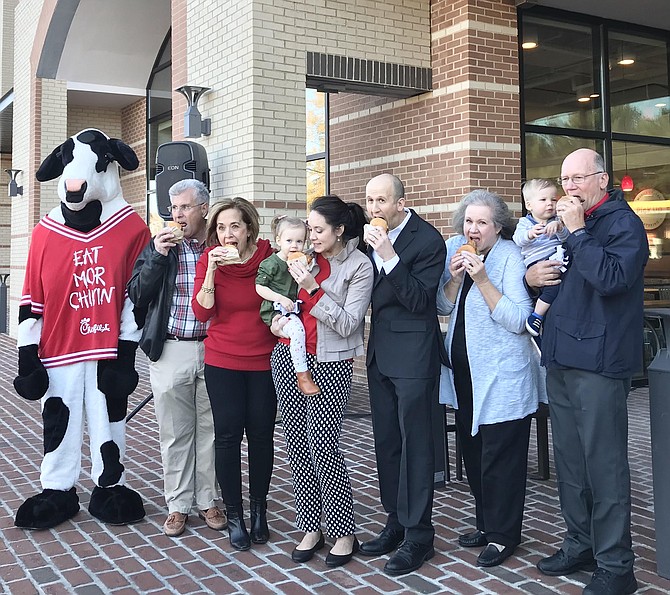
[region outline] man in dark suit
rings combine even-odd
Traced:
[[[436,294],[446,257],[445,244],[439,232],[414,212],[406,208],[403,184],[395,175],[383,174],[371,179],[366,187],[367,212],[370,216],[386,219],[388,232],[379,227],[366,226],[365,237],[375,268],[375,279],[372,296],[372,317],[367,356],[367,370],[381,499],[388,516],[385,528],[376,538],[361,545],[361,554],[372,556],[384,555],[398,549],[387,562],[384,569],[386,573],[395,576],[412,572],[433,556],[434,529],[431,522],[434,476],[434,457],[431,414],[440,367],[441,337],[436,309]]]

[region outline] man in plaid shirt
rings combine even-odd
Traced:
[[[190,306],[196,263],[205,250],[206,221],[209,205],[209,192],[202,182],[191,179],[175,183],[169,190],[173,220],[178,226],[162,228],[136,261],[128,287],[128,294],[145,319],[137,321],[142,330],[140,346],[150,360],[150,377],[155,403],[164,473],[164,487],[168,516],[163,527],[165,535],[176,537],[184,532],[188,516],[194,504],[200,517],[211,529],[222,530],[228,525],[225,513],[216,505],[217,489],[214,459],[214,430],[210,404],[204,381],[204,341],[207,331],[206,324],[197,321]]]

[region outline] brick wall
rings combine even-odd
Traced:
[[[305,93],[306,51],[316,51],[427,67],[430,63],[430,2],[426,0],[398,0],[382,3],[365,0],[316,0],[305,4],[285,0],[241,0],[222,3],[191,2],[186,6],[187,30],[185,53],[187,60],[186,74],[181,70],[184,47],[180,37],[173,47],[173,80],[176,86],[185,82],[212,87],[212,91],[204,96],[199,106],[203,117],[212,117],[212,137],[199,139],[208,151],[212,173],[213,198],[241,195],[254,201],[263,217],[262,233],[267,234],[269,221],[277,210],[293,213],[304,213],[306,191],[305,170]],[[174,103],[175,134],[183,113],[183,104]],[[173,9],[183,9],[183,0],[172,0]]]
[[[96,128],[102,131],[112,138],[121,138],[121,113],[119,109],[105,108],[89,106],[76,106],[68,105],[67,112],[67,136],[69,137],[86,128]]]
[[[13,86],[14,58],[14,13],[18,0],[0,0],[0,96],[4,96]]]
[[[121,181],[124,197],[138,212],[143,219],[147,219],[147,171],[146,130],[146,99],[141,99],[122,109],[121,114],[121,125],[120,138],[134,150],[139,160],[139,166],[135,171],[129,172],[121,169]]]
[[[450,213],[463,195],[475,188],[484,187],[500,193],[516,210],[520,212],[520,156],[516,14],[513,0],[463,0],[456,2],[441,0],[431,4],[431,51],[434,91],[405,101],[339,94],[331,97],[331,190],[345,198],[361,201],[364,196],[365,183],[373,175],[386,171],[398,175],[406,184],[408,204],[433,224],[446,236],[452,233]]]

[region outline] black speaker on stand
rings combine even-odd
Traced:
[[[156,157],[156,196],[159,215],[165,220],[171,220],[172,216],[170,208],[169,188],[176,182],[186,179],[196,179],[204,183],[208,190],[210,190],[210,172],[206,150],[202,145],[192,141],[175,141],[160,145],[157,150]]]

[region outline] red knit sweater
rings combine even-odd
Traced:
[[[272,250],[269,240],[258,240],[256,253],[245,264],[219,266],[214,275],[215,297],[215,306],[210,309],[203,308],[197,301],[196,297],[204,280],[208,261],[208,255],[212,248],[207,248],[197,264],[192,307],[197,319],[204,322],[210,321],[205,342],[205,364],[232,370],[255,371],[270,370],[270,354],[276,342],[276,338],[259,316],[259,311],[262,298],[255,292],[255,280],[260,262],[272,254]]]

